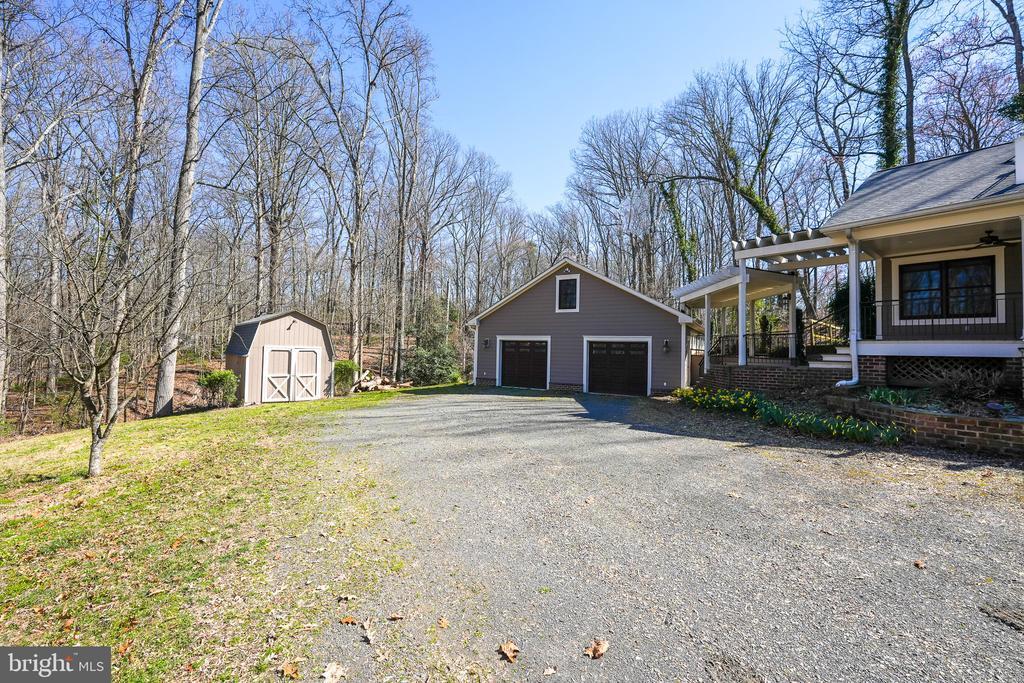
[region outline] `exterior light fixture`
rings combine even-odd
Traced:
[[[485,349],[489,348],[489,340],[488,338],[484,338],[483,343],[483,345]]]
[[[668,339],[665,339],[663,343],[662,348],[663,352],[667,353],[670,352],[670,343]]]

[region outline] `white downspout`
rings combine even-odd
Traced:
[[[737,362],[739,366],[747,366],[747,350],[746,346],[747,324],[747,280],[746,259],[740,259],[739,266],[738,301],[738,355]]]
[[[842,380],[836,383],[836,387],[852,387],[859,384],[859,356],[860,298],[859,242],[848,232],[848,239],[849,321],[849,339],[852,375],[849,380]]]
[[[704,353],[704,363],[705,373],[711,369],[711,358],[710,353],[713,341],[713,336],[711,318],[711,295],[706,293],[704,297]]]

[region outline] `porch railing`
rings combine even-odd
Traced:
[[[801,339],[796,334],[786,333],[756,333],[744,336],[744,343],[746,344],[747,360],[749,364],[796,364],[803,356]],[[715,337],[708,354],[714,362],[734,363],[738,361],[740,340],[740,335],[720,335]],[[791,344],[795,346],[796,357],[790,358]]]
[[[983,340],[988,341],[1021,339],[1024,316],[1021,293],[1001,293],[982,298],[953,300],[939,296],[910,299],[877,301],[863,306],[861,312],[860,340],[953,341]],[[958,307],[968,303],[975,312],[970,315],[960,315],[955,312]]]

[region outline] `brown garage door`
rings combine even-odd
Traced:
[[[588,373],[588,390],[592,392],[634,395],[648,395],[648,346],[646,342],[607,342],[593,341],[589,343]]]
[[[500,382],[502,386],[526,388],[545,389],[547,385],[547,358],[548,350],[546,341],[535,341],[501,340],[501,375]]]

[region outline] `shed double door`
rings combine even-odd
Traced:
[[[501,386],[525,388],[547,389],[548,355],[548,345],[546,341],[510,340],[501,340],[501,373],[500,382]]]
[[[319,351],[314,348],[282,347],[265,347],[264,354],[262,385],[263,402],[280,402],[310,400],[320,398],[319,363]]]
[[[588,352],[588,391],[592,392],[635,395],[648,395],[648,342],[622,342],[590,341]]]

